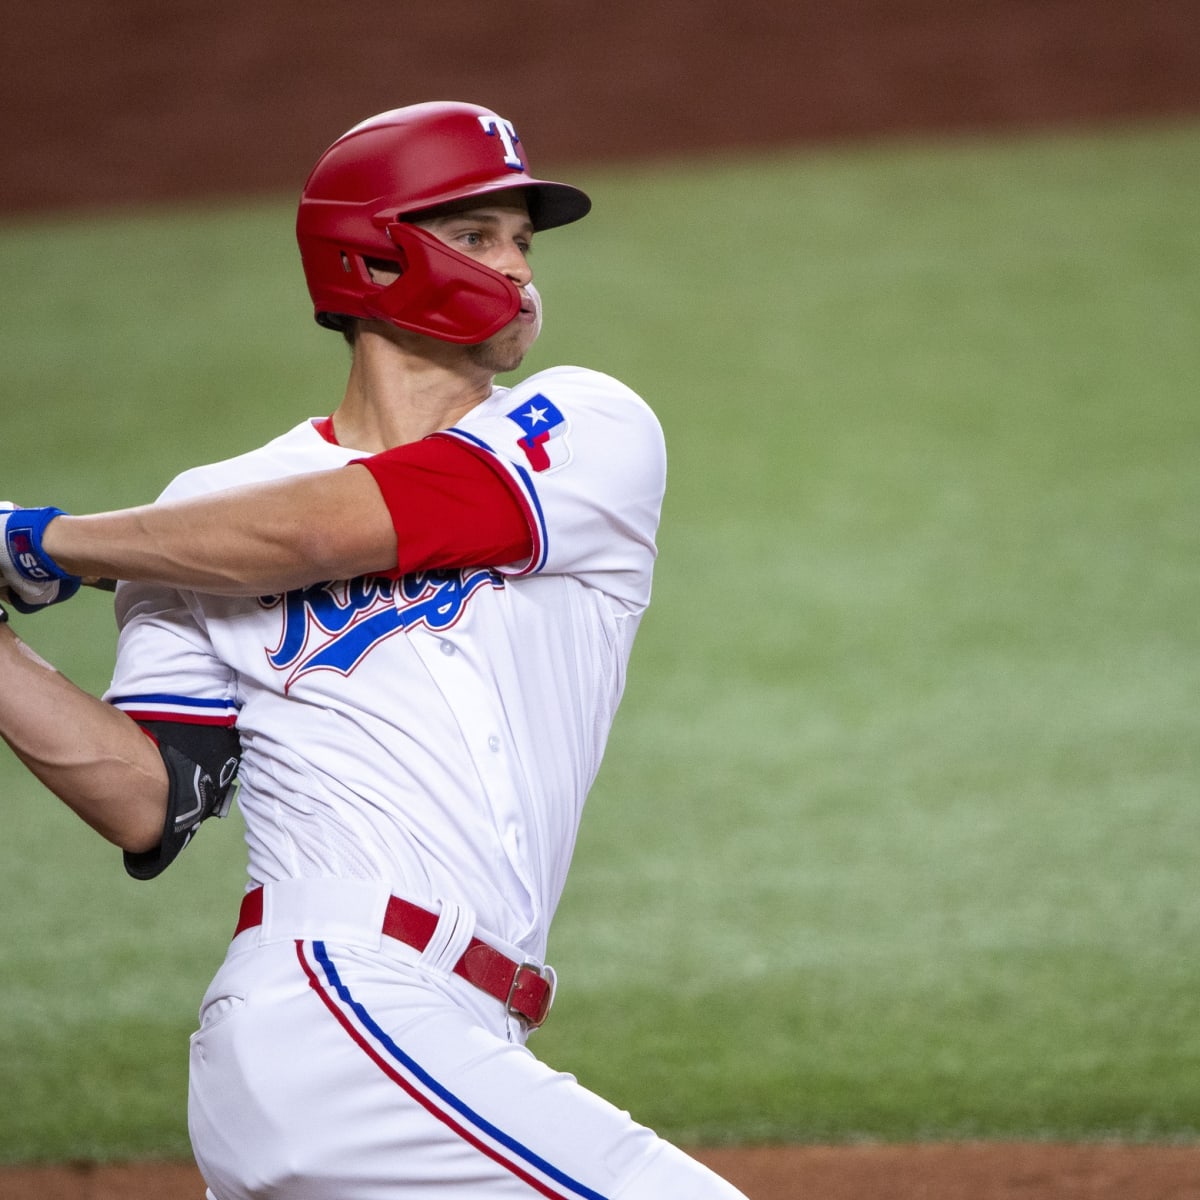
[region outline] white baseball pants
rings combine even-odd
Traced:
[[[498,1002],[449,972],[474,924],[463,929],[462,914],[442,912],[446,937],[436,937],[423,954],[378,933],[382,898],[373,887],[335,882],[270,884],[263,925],[239,933],[203,1000],[200,1027],[191,1042],[189,1124],[194,1153],[213,1200],[436,1200],[496,1198],[571,1200],[746,1200],[736,1189],[568,1076],[549,1069],[524,1047],[524,1033]]]

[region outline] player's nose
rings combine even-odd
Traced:
[[[533,280],[533,273],[523,248],[514,242],[506,245],[498,252],[497,259],[491,264],[493,268],[506,276],[520,288],[528,284]]]

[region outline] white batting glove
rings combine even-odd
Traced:
[[[20,612],[31,613],[71,598],[80,586],[80,578],[62,570],[42,549],[42,535],[47,524],[63,512],[56,508],[20,508],[6,501],[0,501],[0,576],[13,606]]]

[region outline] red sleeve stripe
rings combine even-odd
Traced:
[[[137,722],[158,721],[190,725],[232,728],[236,723],[236,716],[223,717],[191,715],[182,716],[176,712],[121,707],[121,711]]]
[[[497,567],[529,559],[534,544],[528,509],[517,486],[489,456],[477,455],[459,440],[435,435],[355,462],[369,469],[389,510],[398,540],[397,568],[388,574],[396,576],[426,570],[472,567]]]
[[[511,562],[523,564],[505,573],[517,576],[532,574],[541,569],[546,560],[548,540],[545,522],[536,491],[527,472],[517,465],[507,462],[482,440],[457,428],[452,428],[433,436],[451,439],[484,463],[504,481],[523,513],[531,541],[530,552],[526,559],[515,559]]]

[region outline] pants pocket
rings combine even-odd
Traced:
[[[196,1033],[202,1035],[229,1018],[241,1009],[246,1003],[246,996],[236,993],[226,993],[206,998],[199,1015],[199,1028]]]

